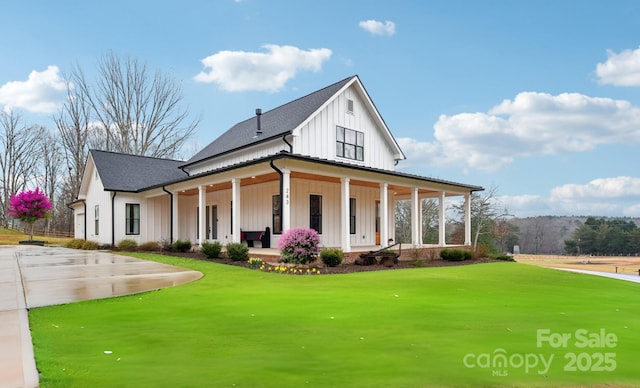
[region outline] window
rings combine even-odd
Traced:
[[[352,99],[347,99],[347,113],[349,113],[353,114],[354,108],[354,103]]]
[[[316,230],[320,234],[322,234],[322,196],[318,195],[310,195],[310,228]]]
[[[126,235],[140,235],[140,204],[131,204],[127,203],[126,206]]]
[[[94,231],[95,235],[99,235],[99,205],[95,205],[94,212]]]
[[[356,199],[354,198],[350,198],[349,200],[350,228],[350,234],[356,234]]]
[[[337,125],[336,136],[336,156],[360,161],[364,161],[364,133],[338,126]]]
[[[278,234],[282,233],[282,211],[281,206],[280,195],[272,195],[272,230],[274,234]]]

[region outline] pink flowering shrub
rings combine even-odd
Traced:
[[[33,223],[38,220],[47,217],[51,208],[51,203],[48,197],[38,188],[34,190],[23,191],[19,193],[11,195],[8,208],[8,215],[21,221],[31,225],[30,241],[32,239],[33,231]]]
[[[318,234],[315,230],[308,228],[294,228],[284,231],[278,242],[278,247],[281,251],[282,257],[282,261],[286,263],[291,263],[302,264],[314,261],[318,255],[320,238]]]

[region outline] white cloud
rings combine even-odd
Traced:
[[[36,113],[52,113],[56,111],[64,101],[66,88],[65,81],[59,76],[59,70],[57,66],[49,66],[46,70],[39,72],[34,70],[29,75],[27,81],[13,81],[0,86],[0,104],[4,105],[4,110],[9,111],[15,108],[19,108]]]
[[[621,200],[632,198],[640,202],[640,178],[636,178],[627,176],[621,176],[609,178],[601,178],[593,180],[588,183],[583,185],[575,184],[567,184],[554,188],[551,192],[551,199],[558,201],[571,201],[575,200],[588,201],[595,201],[616,199]]]
[[[559,95],[531,92],[521,92],[512,100],[505,100],[487,113],[463,113],[451,116],[442,115],[434,125],[434,143],[427,143],[408,138],[398,139],[399,143],[412,163],[419,165],[450,166],[487,171],[497,171],[512,163],[514,158],[558,154],[566,152],[581,152],[591,150],[600,145],[620,143],[628,144],[640,142],[640,109],[627,101],[591,97],[576,93],[564,93]]]
[[[281,90],[287,81],[295,77],[296,73],[301,70],[320,71],[323,63],[331,57],[332,51],[327,48],[304,50],[291,46],[266,45],[262,48],[268,49],[266,53],[237,51],[222,51],[207,57],[202,60],[205,70],[193,77],[198,82],[217,83],[222,90],[231,91],[246,91],[250,90],[274,92]]]
[[[395,23],[391,21],[387,21],[383,22],[375,20],[368,20],[364,21],[360,21],[358,26],[373,35],[391,36],[395,34]]]
[[[500,201],[505,204],[510,213],[520,217],[525,217],[549,214],[562,215],[575,215],[620,216],[620,215],[637,217],[640,212],[640,178],[636,177],[620,176],[616,177],[598,178],[584,184],[567,184],[551,189],[549,196],[530,195],[512,196],[499,196]]]
[[[601,84],[609,84],[619,86],[640,86],[640,48],[633,50],[624,50],[618,54],[611,51],[607,53],[608,58],[606,62],[597,64],[596,73]]]

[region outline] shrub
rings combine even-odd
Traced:
[[[515,261],[513,257],[514,256],[512,256],[505,254],[498,253],[494,254],[490,254],[489,256],[491,259],[507,261]]]
[[[491,247],[484,243],[479,242],[481,243],[478,243],[475,250],[474,255],[475,258],[482,258],[489,257],[491,253]]]
[[[342,250],[338,248],[326,248],[321,251],[320,256],[321,259],[324,264],[329,267],[334,267],[339,265],[343,262],[344,254]]]
[[[131,239],[123,239],[117,245],[119,249],[126,251],[134,251],[137,247],[138,245],[136,241]]]
[[[208,242],[204,242],[201,246],[201,252],[208,258],[218,258],[220,254],[222,247],[222,245],[218,242],[214,242],[210,243]]]
[[[83,244],[86,240],[80,239],[73,239],[69,241],[63,245],[68,248],[77,249],[81,249]]]
[[[314,261],[318,255],[319,247],[319,238],[318,234],[315,230],[308,228],[293,228],[283,232],[278,242],[278,247],[281,251],[282,257],[282,261],[286,263],[291,263],[302,264]]]
[[[149,252],[160,251],[161,247],[160,243],[153,241],[148,241],[143,243],[138,246],[138,250],[143,251]]]
[[[229,243],[226,247],[227,255],[231,260],[236,261],[248,261],[248,254],[249,248],[241,243]]]
[[[173,251],[173,245],[170,241],[169,239],[161,239],[160,243],[161,249],[162,251],[166,251],[169,252]]]
[[[472,259],[472,254],[470,251],[461,249],[443,249],[440,253],[441,259],[449,261],[461,261],[468,260]]]
[[[94,250],[98,249],[99,245],[99,243],[91,241],[84,241],[82,244],[81,248],[85,250]]]
[[[192,247],[192,243],[188,240],[176,240],[172,245],[172,249],[170,250],[177,252],[185,252],[189,251]]]

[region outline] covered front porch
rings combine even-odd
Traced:
[[[242,242],[249,232],[269,230],[270,235],[267,253],[273,253],[282,232],[292,227],[308,227],[318,230],[322,247],[339,247],[346,253],[366,252],[388,246],[390,240],[395,240],[395,201],[408,200],[411,204],[411,244],[403,244],[403,249],[432,247],[422,242],[422,200],[428,198],[438,199],[439,237],[437,247],[446,247],[445,232],[445,200],[450,197],[461,197],[464,201],[465,245],[470,245],[471,238],[470,221],[470,193],[480,188],[389,171],[378,170],[357,166],[346,166],[327,161],[305,157],[280,154],[276,157],[267,158],[229,168],[209,172],[161,188],[171,196],[171,238],[187,240],[200,244],[206,241],[217,241],[223,244]],[[263,246],[257,243],[255,248]]]

